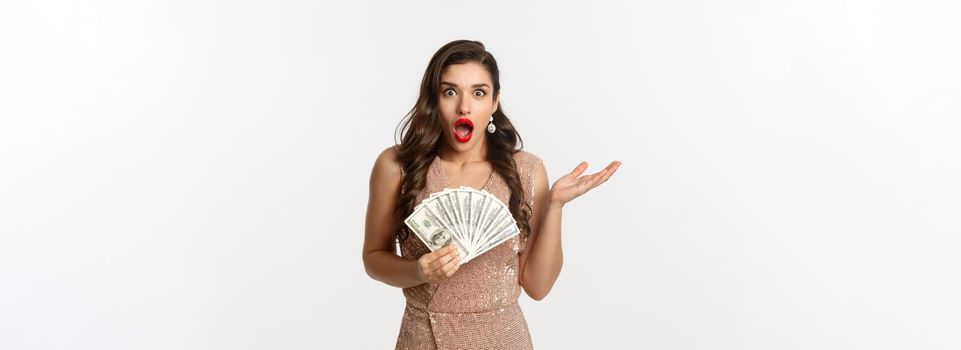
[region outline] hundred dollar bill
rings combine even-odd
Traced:
[[[467,256],[469,251],[455,238],[453,230],[449,225],[445,224],[443,220],[434,215],[427,207],[422,207],[407,218],[404,222],[427,247],[432,251],[442,248],[448,244],[454,244],[459,251],[461,257]]]

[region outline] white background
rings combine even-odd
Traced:
[[[376,155],[394,142],[394,129],[412,105],[429,58],[441,45],[461,37],[483,41],[501,64],[504,107],[526,142],[525,149],[543,157],[552,181],[585,159],[594,171],[615,158],[624,162],[618,173],[603,186],[568,205],[564,218],[565,267],[551,294],[539,303],[522,295],[522,304],[537,348],[752,349],[956,349],[961,347],[961,156],[961,58],[959,5],[948,1],[634,1],[629,3],[369,2],[257,1],[0,1],[0,349],[386,349],[394,346],[405,301],[400,290],[368,278],[360,258],[369,174]]]

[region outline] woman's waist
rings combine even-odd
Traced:
[[[471,288],[456,287],[443,285],[424,284],[416,287],[403,289],[403,293],[407,302],[417,308],[433,312],[456,313],[481,313],[504,308],[516,303],[520,294],[520,285],[515,283],[504,283],[506,284],[478,286]]]
[[[479,307],[439,307],[432,304],[426,304],[418,300],[407,299],[406,304],[406,309],[416,314],[427,316],[467,317],[476,318],[482,318],[495,316],[502,313],[516,311],[520,308],[516,298],[505,303],[486,305]]]

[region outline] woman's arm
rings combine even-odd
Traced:
[[[394,210],[399,200],[399,191],[401,183],[401,166],[396,160],[396,151],[391,147],[382,152],[375,162],[370,179],[370,187],[365,226],[365,237],[362,255],[366,273],[374,279],[399,288],[413,287],[425,283],[441,283],[457,271],[460,261],[457,251],[452,245],[424,255],[419,260],[410,260],[396,255],[394,229],[398,227],[400,220]]]
[[[546,170],[543,163],[539,163],[535,172],[533,209],[531,221],[531,233],[524,250],[520,255],[520,282],[526,294],[535,300],[541,300],[549,293],[561,270],[563,259],[561,244],[560,227],[562,205],[552,205],[549,200],[549,190]]]
[[[531,235],[524,250],[520,256],[520,281],[526,293],[535,300],[542,300],[550,291],[559,275],[563,260],[561,245],[561,228],[562,210],[565,204],[605,182],[620,167],[620,162],[616,161],[600,172],[578,178],[587,168],[587,163],[583,162],[570,173],[557,180],[548,192],[546,168],[539,162],[534,187],[534,207],[531,220]]]
[[[417,276],[416,261],[408,260],[396,255],[394,234],[393,229],[397,227],[399,220],[393,210],[399,199],[399,191],[401,179],[401,169],[395,158],[396,153],[393,148],[388,148],[379,155],[373,167],[370,178],[368,204],[365,225],[365,238],[363,248],[363,260],[366,272],[372,278],[393,286],[404,288],[418,285],[424,283]]]

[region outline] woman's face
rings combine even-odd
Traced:
[[[486,140],[486,128],[492,114],[498,107],[497,97],[493,95],[493,85],[489,72],[480,64],[473,61],[468,63],[448,65],[441,76],[439,90],[439,109],[445,139],[454,151],[463,152],[469,150]]]

